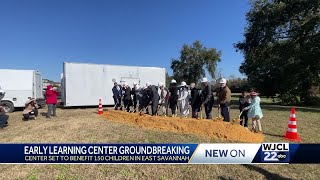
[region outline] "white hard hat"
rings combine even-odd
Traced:
[[[185,81],[182,81],[181,84],[181,86],[186,86],[187,85]]]
[[[135,90],[141,89],[140,88],[140,86],[138,84],[135,86]]]
[[[175,79],[173,79],[172,78],[171,83],[177,83]]]
[[[147,87],[151,85],[150,81],[149,83],[148,81],[146,84]]]
[[[202,78],[201,82],[204,83],[204,82],[208,82],[208,80],[205,76],[204,78]]]
[[[137,83],[135,82],[133,82],[133,85],[137,85]]]
[[[219,82],[221,84],[226,84],[227,82],[227,80],[223,78],[221,78]]]

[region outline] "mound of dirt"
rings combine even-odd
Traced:
[[[235,142],[241,142],[258,143],[263,142],[264,136],[261,134],[254,133],[243,127],[238,124],[234,124],[226,122],[213,120],[198,120],[189,118],[171,117],[165,117],[145,115],[140,116],[138,113],[129,113],[121,111],[108,110],[102,115],[105,119],[113,121],[121,122],[151,129],[189,134],[193,134],[199,136],[212,139],[218,139]]]

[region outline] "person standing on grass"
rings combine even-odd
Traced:
[[[159,101],[160,97],[159,96],[157,87],[155,85],[151,85],[149,81],[146,85],[148,87],[150,95],[151,102],[151,106],[152,116],[155,116],[157,113]]]
[[[161,108],[162,110],[162,115],[166,116],[167,114],[167,98],[168,94],[169,94],[167,89],[164,87],[163,83],[159,83],[159,97],[160,95],[159,106],[160,106],[159,109]]]
[[[122,90],[120,86],[116,83],[118,82],[114,82],[114,87],[112,89],[114,102],[115,104],[114,109],[117,110],[118,110],[118,109],[121,105]]]
[[[133,111],[135,114],[136,110],[138,101],[137,100],[137,91],[136,90],[137,84],[135,81],[133,84],[133,87],[131,91],[133,102],[132,100],[133,104]]]
[[[201,105],[201,94],[199,89],[197,89],[195,83],[191,83],[190,85],[191,89],[191,104],[190,102],[192,109],[192,118],[197,118],[197,119],[199,118],[199,114]]]
[[[179,106],[181,117],[187,118],[189,113],[189,102],[188,91],[186,82],[183,81],[181,84],[179,92],[179,96],[178,103],[179,101]]]
[[[206,117],[206,119],[212,119],[212,113],[211,115],[213,105],[214,103],[214,99],[212,95],[211,86],[210,86],[206,77],[204,77],[201,81],[203,89],[202,94],[202,98],[203,102],[202,103],[204,106]]]
[[[131,111],[130,110],[130,106],[132,106],[131,90],[131,89],[127,83],[125,83],[124,86],[124,97],[123,95],[124,101],[124,106],[127,112]]]
[[[220,84],[220,89],[218,93],[218,105],[221,109],[221,114],[224,119],[225,122],[230,122],[230,113],[229,115],[230,110],[231,92],[231,91],[227,85],[226,86],[227,80],[223,78],[221,78],[219,82]]]
[[[262,133],[261,121],[260,123],[260,121],[263,116],[261,107],[260,106],[261,99],[260,98],[257,93],[253,91],[250,94],[252,100],[251,104],[243,109],[244,111],[248,110],[248,118],[252,118],[252,129],[253,131],[258,133]]]
[[[56,117],[56,111],[57,97],[58,93],[59,95],[58,91],[54,90],[52,86],[53,85],[48,85],[46,91],[46,103],[48,107],[48,111],[46,117],[47,118],[51,118],[51,114],[54,117]]]
[[[176,80],[172,79],[170,86],[169,92],[170,92],[169,106],[171,110],[172,114],[172,117],[176,117],[177,116],[176,111],[177,107],[178,95],[178,91],[177,84]]]
[[[33,99],[28,100],[25,104],[25,108],[23,112],[24,121],[25,120],[30,120],[31,115],[34,120],[37,118],[38,114],[38,108],[39,108],[36,102],[35,101],[34,97]]]
[[[247,109],[246,111],[243,110],[244,108],[249,106],[250,105],[249,100],[251,98],[246,96],[246,92],[244,91],[243,91],[239,98],[239,109],[241,114],[240,117],[240,125],[241,125],[247,128],[248,126],[248,113]]]

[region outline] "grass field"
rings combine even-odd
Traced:
[[[303,164],[299,165],[0,165],[0,179],[163,179],[260,179],[319,179],[320,175],[320,165],[310,165]],[[21,111],[10,114],[10,126],[4,129],[0,130],[0,138],[2,143],[78,143],[146,143],[202,143],[219,142],[218,140],[205,138],[200,138],[194,135],[172,133],[146,129],[106,120],[100,117],[96,113],[96,109],[58,109],[58,117],[47,121],[42,115],[37,120],[29,121],[21,121]],[[267,106],[262,109],[265,116],[262,121],[263,129],[265,136],[265,141],[270,142],[276,142],[283,141],[282,137],[286,131],[288,118],[290,113],[290,107]],[[303,143],[320,143],[320,137],[319,133],[320,125],[320,111],[313,109],[297,108],[297,116],[298,132],[302,139]],[[236,108],[231,110],[232,117],[238,117],[238,111]],[[215,108],[214,116],[218,115]],[[43,108],[41,112],[46,111]]]

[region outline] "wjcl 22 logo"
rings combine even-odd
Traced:
[[[263,143],[262,146],[262,153],[261,158],[262,162],[267,162],[284,163],[288,163],[290,159],[289,147],[289,143]]]

